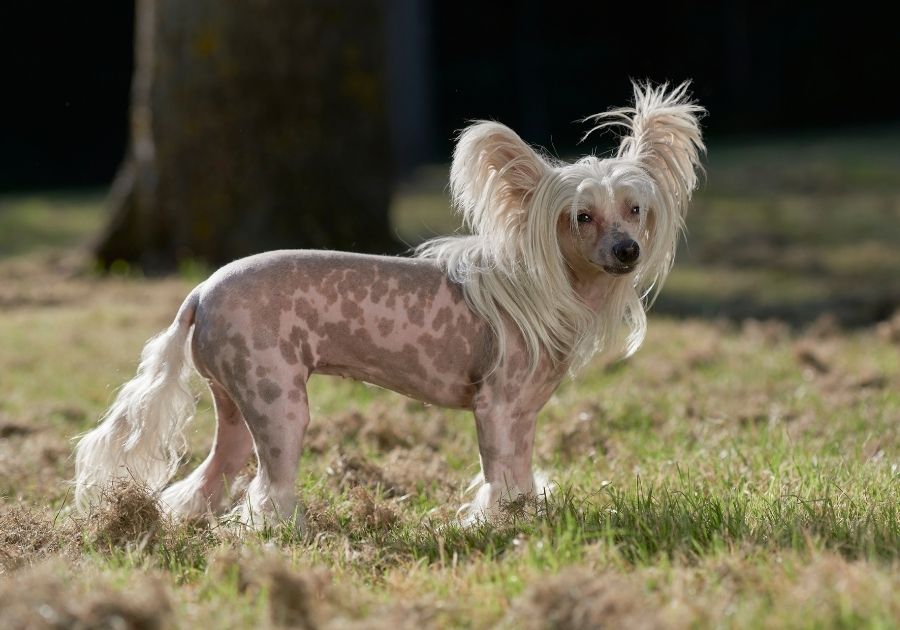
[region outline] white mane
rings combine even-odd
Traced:
[[[643,298],[660,289],[673,262],[677,239],[696,179],[695,172],[703,146],[697,116],[703,109],[686,99],[686,83],[667,93],[667,87],[634,86],[635,106],[589,117],[602,122],[590,131],[610,126],[623,126],[630,132],[623,138],[616,158],[601,160],[590,155],[571,165],[538,154],[510,129],[496,122],[476,122],[460,134],[451,165],[450,186],[453,201],[471,235],[443,237],[419,245],[415,255],[437,260],[450,279],[462,285],[467,304],[490,325],[495,336],[495,368],[507,359],[509,334],[518,331],[524,341],[532,370],[545,353],[554,365],[567,365],[574,372],[599,351],[619,355],[631,355],[642,343],[647,328]],[[589,308],[574,291],[558,239],[557,222],[562,213],[569,212],[574,226],[582,181],[600,178],[638,191],[649,208],[642,235],[644,253],[637,275],[611,279],[600,311]]]

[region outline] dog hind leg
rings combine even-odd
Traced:
[[[160,499],[161,505],[177,519],[187,520],[202,517],[217,510],[225,497],[226,484],[230,483],[247,462],[252,452],[253,442],[243,416],[232,398],[221,385],[210,380],[210,388],[213,398],[217,423],[216,433],[210,453],[204,462],[188,476],[172,485],[163,492]]]
[[[252,403],[239,401],[253,439],[258,463],[257,474],[248,486],[246,494],[236,511],[240,521],[247,526],[256,529],[288,520],[302,526],[302,514],[299,509],[296,486],[296,479],[305,431],[309,422],[308,398],[306,388],[306,374],[297,375],[286,372],[279,374],[272,374],[258,384],[258,392]]]

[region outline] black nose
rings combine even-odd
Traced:
[[[638,243],[631,239],[625,239],[615,244],[612,249],[614,255],[622,264],[632,264],[639,258],[640,250]]]

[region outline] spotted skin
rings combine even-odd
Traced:
[[[564,368],[551,369],[544,362],[529,376],[524,348],[516,339],[511,342],[514,351],[502,368],[489,373],[493,348],[490,330],[467,306],[460,287],[448,280],[432,260],[302,250],[271,252],[239,260],[219,270],[200,286],[191,346],[195,366],[213,385],[222,440],[196,474],[203,478],[195,504],[211,503],[221,495],[223,486],[240,469],[230,463],[255,449],[259,472],[248,488],[246,520],[296,516],[295,478],[309,416],[306,382],[312,373],[346,376],[379,385],[431,404],[474,411],[484,478],[494,495],[533,491],[531,460],[536,415],[561,380]],[[226,428],[234,422],[244,423],[248,431]]]

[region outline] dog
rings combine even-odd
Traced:
[[[567,372],[574,373],[598,352],[627,357],[641,345],[646,331],[645,308],[659,291],[673,263],[677,242],[705,152],[699,120],[705,110],[689,99],[687,82],[676,87],[634,84],[634,105],[589,117],[592,132],[610,127],[624,129],[616,155],[603,159],[590,155],[570,164],[541,154],[502,123],[483,121],[470,124],[457,138],[450,173],[450,194],[470,234],[438,238],[422,244],[411,257],[374,256],[330,251],[282,250],[251,256],[223,266],[188,295],[169,328],[147,342],[135,377],[123,386],[96,428],[80,437],[76,450],[75,497],[80,508],[90,505],[103,487],[121,477],[139,480],[158,493],[163,508],[177,519],[203,518],[224,502],[227,487],[255,452],[259,467],[233,513],[250,528],[301,517],[295,483],[309,413],[306,384],[311,373],[350,376],[431,404],[474,411],[481,467],[473,500],[459,512],[463,524],[493,517],[504,500],[545,491],[545,482],[532,473],[536,417]],[[181,431],[196,409],[189,383],[194,369],[209,383],[218,425],[209,457],[186,477],[169,486],[186,449]]]

